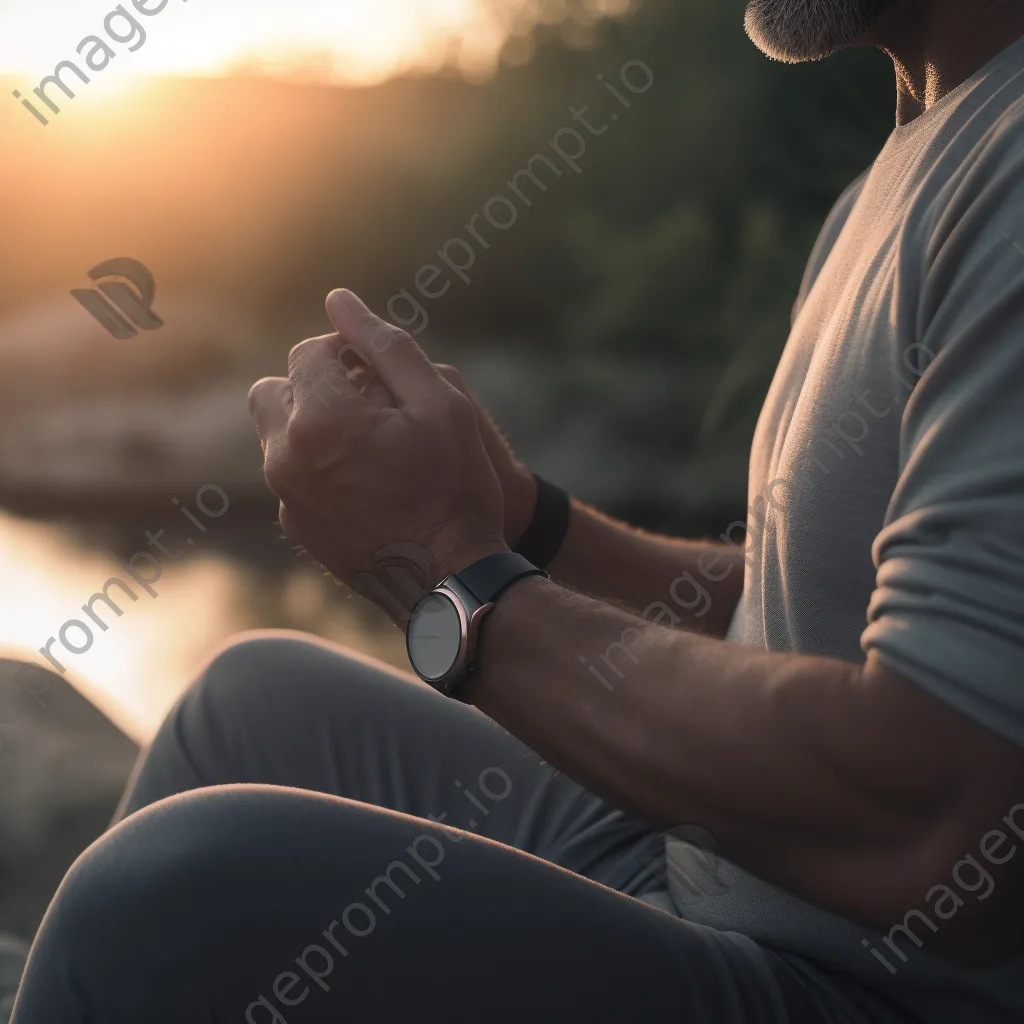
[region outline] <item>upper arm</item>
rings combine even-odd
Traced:
[[[960,182],[951,184],[950,202],[931,226],[917,330],[918,353],[926,364],[904,413],[900,439],[900,477],[873,549],[878,577],[862,639],[869,677],[899,679],[931,697],[906,744],[944,781],[944,810],[937,820],[946,831],[934,841],[949,861],[944,882],[966,903],[935,941],[957,943],[957,934],[969,937],[963,950],[973,955],[1022,945],[1019,923],[1024,907],[1024,259],[1012,239],[1024,240],[1024,146],[997,139]],[[992,899],[967,896],[952,880],[968,856],[993,876]],[[1008,835],[1002,854],[1019,844],[1023,851],[1000,864],[985,858],[985,836],[995,830]],[[971,921],[984,923],[976,933],[969,928]]]
[[[1008,153],[989,154],[969,171],[986,185],[970,188],[962,181],[953,193],[959,205],[947,206],[925,242],[928,251],[916,331],[916,353],[924,368],[901,422],[899,478],[873,549],[878,578],[861,644],[892,668],[993,731],[1024,748],[1024,258],[1003,235],[1016,233],[1024,240],[1024,145],[1013,142]]]

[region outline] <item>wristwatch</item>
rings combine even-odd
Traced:
[[[418,602],[409,619],[406,637],[407,651],[412,667],[420,678],[446,696],[459,697],[459,687],[475,669],[481,623],[493,607],[498,596],[520,579],[533,575],[548,576],[523,556],[512,552],[502,552],[485,557],[461,571],[451,575]]]

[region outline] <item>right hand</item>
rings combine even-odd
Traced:
[[[469,389],[457,367],[445,364],[436,364],[436,369],[448,382],[471,401],[476,411],[479,430],[486,450],[502,488],[505,504],[505,542],[514,550],[533,517],[536,501],[536,483],[531,473],[522,462],[517,459],[508,441],[489,415]]]

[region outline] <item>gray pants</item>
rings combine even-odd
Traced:
[[[814,1024],[882,1019],[868,995],[846,990],[840,1008],[799,962],[736,935],[693,925],[635,899],[655,887],[663,837],[558,773],[486,717],[384,666],[294,634],[267,634],[236,643],[220,654],[172,711],[136,770],[113,828],[81,856],[63,881],[36,937],[14,1013],[13,1024],[325,1024],[343,1021],[530,1022],[667,1020],[721,1024]]]

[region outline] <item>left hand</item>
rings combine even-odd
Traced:
[[[525,465],[517,459],[507,439],[485,408],[478,402],[456,367],[444,364],[435,364],[438,371],[446,381],[467,397],[473,403],[477,416],[477,422],[484,445],[502,488],[504,503],[505,540],[511,549],[519,543],[533,516],[537,499],[537,486],[534,477]]]
[[[327,312],[338,333],[301,342],[289,354],[289,378],[265,378],[252,387],[248,401],[262,440],[266,483],[280,501],[280,521],[283,531],[350,587],[373,598],[377,588],[366,588],[365,579],[382,571],[375,556],[396,545],[411,545],[428,555],[437,578],[426,582],[428,587],[488,554],[505,550],[502,491],[482,440],[473,403],[444,379],[410,335],[378,320],[353,293],[340,289],[327,296]],[[375,376],[333,374],[337,397],[324,404],[313,389],[345,344],[356,351]]]

